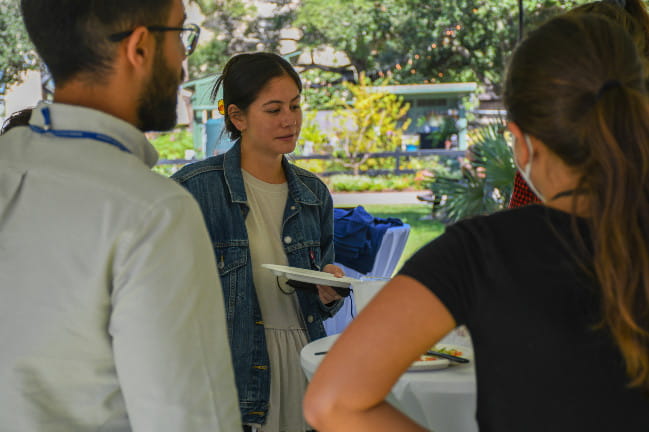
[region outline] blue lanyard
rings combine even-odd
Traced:
[[[103,142],[112,145],[125,152],[133,153],[121,143],[115,139],[107,135],[89,131],[59,130],[51,129],[51,117],[49,109],[46,107],[41,110],[45,123],[45,128],[41,128],[33,125],[29,125],[31,130],[39,134],[50,134],[56,137],[74,139],[88,139]]]

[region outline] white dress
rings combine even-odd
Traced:
[[[288,184],[270,184],[262,181],[242,170],[249,208],[246,220],[253,271],[253,278],[264,324],[271,371],[270,396],[270,406],[265,425],[261,426],[261,431],[305,431],[309,428],[302,415],[302,401],[307,381],[300,364],[300,351],[309,342],[299,308],[297,296],[292,289],[276,279],[272,272],[260,266],[265,263],[288,265],[282,242],[282,222],[288,191]]]

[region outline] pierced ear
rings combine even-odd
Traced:
[[[143,25],[134,30],[130,36],[125,40],[126,57],[131,65],[135,68],[142,68],[152,61],[155,48],[155,42],[153,36]]]
[[[234,104],[230,104],[227,108],[228,117],[229,117],[231,121],[238,130],[242,133],[247,128],[247,124],[245,116],[243,112]]]

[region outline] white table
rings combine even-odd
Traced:
[[[427,429],[438,431],[477,431],[478,427],[475,419],[476,407],[476,387],[474,362],[464,365],[457,365],[440,370],[405,372],[397,382],[388,396],[387,400],[401,411]],[[301,355],[301,362],[303,370],[310,380],[324,356],[314,354],[317,352],[328,351],[338,337],[336,334],[312,342],[303,348]]]

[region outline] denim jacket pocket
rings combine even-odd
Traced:
[[[228,245],[226,246],[215,246],[214,249],[219,275],[223,278],[227,276],[231,272],[246,265],[248,257],[248,245]]]
[[[218,272],[220,276],[227,316],[230,336],[232,336],[232,320],[235,314],[238,301],[238,297],[243,297],[245,293],[240,289],[248,286],[248,246],[246,241],[245,243],[230,245],[215,245],[214,250]]]
[[[297,242],[290,246],[285,248],[289,264],[291,266],[308,269],[321,271],[322,266],[321,260],[322,254],[319,241],[307,240],[305,241]]]

